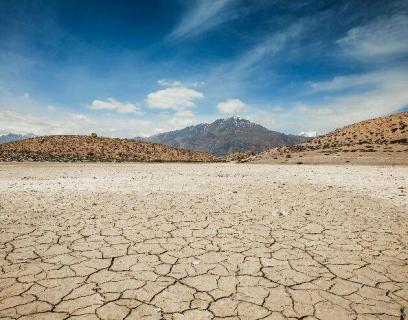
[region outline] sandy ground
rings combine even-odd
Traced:
[[[408,167],[273,165],[224,164],[4,164],[0,165],[0,319],[9,319],[265,319],[405,319],[408,312]]]
[[[287,154],[278,154],[280,153],[273,154],[259,155],[254,157],[256,160],[252,163],[275,164],[327,164],[348,165],[352,164],[363,165],[389,165],[408,166],[408,151],[406,145],[402,151],[401,147],[397,152],[363,152],[359,151],[347,152],[335,152],[328,150],[309,151],[299,152],[294,152],[290,153],[289,158]]]

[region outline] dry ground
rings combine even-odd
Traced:
[[[408,167],[343,166],[296,166],[228,164],[4,164],[0,165],[0,319],[195,319],[404,319],[408,311],[408,222]]]
[[[305,151],[284,153],[273,150],[267,151],[251,157],[249,160],[254,163],[273,164],[333,164],[342,165],[346,164],[369,165],[388,165],[408,166],[408,147],[405,145],[391,152],[383,151],[375,152],[359,151],[358,148],[352,148],[350,152],[327,150]]]

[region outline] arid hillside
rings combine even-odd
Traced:
[[[336,130],[325,135],[317,137],[309,142],[292,146],[288,146],[271,149],[244,160],[244,161],[288,163],[342,163],[346,162],[372,164],[408,164],[408,112],[402,112],[393,115],[364,121],[343,127]]]
[[[21,141],[17,141],[0,145],[0,161],[108,161],[135,161],[158,162],[164,161],[169,162],[181,161],[182,162],[201,162],[212,161],[213,157],[206,153],[174,148],[155,143],[124,139],[104,138],[93,135],[89,136],[54,136],[36,137]]]
[[[336,130],[323,136],[314,139],[305,145],[318,148],[318,149],[343,146],[350,146],[366,144],[376,144],[380,145],[385,144],[395,144],[404,143],[408,144],[408,112],[403,112],[393,115],[359,122]]]

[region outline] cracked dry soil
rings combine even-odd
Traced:
[[[343,166],[289,166],[265,165],[202,164],[4,164],[0,165],[0,319],[334,319],[406,319],[408,304],[408,226],[407,167]]]

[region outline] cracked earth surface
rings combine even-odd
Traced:
[[[232,164],[1,164],[0,169],[0,319],[314,319],[405,319],[408,311],[408,203],[407,199],[408,167],[400,167],[236,165]]]

